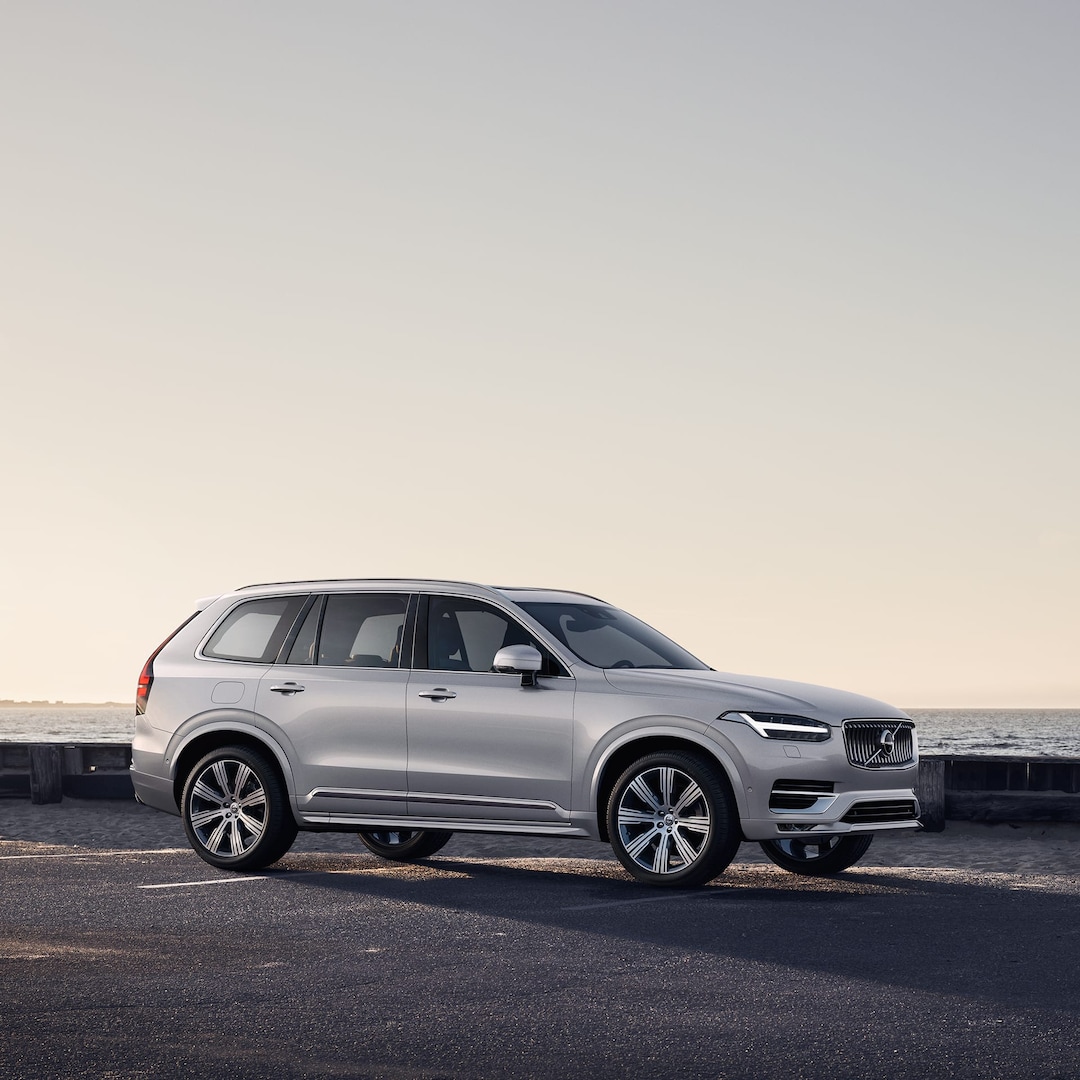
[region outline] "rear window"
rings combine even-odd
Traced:
[[[260,663],[273,663],[284,640],[307,597],[295,596],[257,599],[240,604],[231,611],[214,632],[203,650],[203,655],[210,658]]]

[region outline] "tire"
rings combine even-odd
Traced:
[[[260,869],[275,862],[288,851],[296,837],[299,828],[292,816],[284,784],[277,770],[263,754],[244,746],[226,746],[211,751],[194,766],[184,783],[181,810],[185,831],[192,847],[201,858],[215,867],[239,871]]]
[[[415,831],[401,830],[365,830],[358,833],[360,840],[373,853],[387,859],[397,861],[411,861],[421,859],[434,854],[445,846],[454,834],[450,831],[428,830]]]
[[[732,860],[742,839],[731,789],[719,766],[696,754],[674,751],[647,754],[627,768],[616,782],[609,801],[607,815],[609,836],[616,856],[633,877],[646,884],[664,887],[691,887],[705,883],[721,873]]]
[[[823,836],[814,840],[793,837],[789,839],[762,841],[760,845],[764,853],[773,863],[793,873],[815,876],[826,876],[839,873],[859,861],[871,845],[873,833],[841,836]]]

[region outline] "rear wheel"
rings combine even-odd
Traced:
[[[184,786],[181,808],[185,831],[194,851],[208,863],[220,868],[242,871],[262,868],[278,860],[289,850],[299,831],[290,811],[284,785],[276,769],[263,754],[244,746],[227,746],[212,751],[201,759],[190,772]]]
[[[411,831],[405,830],[365,830],[358,833],[360,840],[373,853],[387,859],[398,861],[410,861],[427,857],[434,854],[447,844],[453,835],[452,831],[428,830]]]
[[[626,769],[615,784],[608,806],[608,831],[615,854],[626,869],[638,880],[651,885],[688,887],[703,884],[722,872],[734,856],[741,839],[734,802],[729,785],[718,766],[695,754],[676,751],[647,754]]]
[[[873,833],[855,835],[790,838],[760,842],[760,846],[767,857],[777,865],[791,872],[805,875],[826,876],[838,873],[859,861],[868,849],[873,839]]]

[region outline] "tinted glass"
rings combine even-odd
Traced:
[[[490,672],[496,651],[508,645],[521,644],[531,645],[546,655],[546,650],[522,625],[497,609],[482,602],[461,598],[431,596],[428,616],[428,668],[434,670]]]
[[[521,607],[585,662],[596,667],[641,667],[709,670],[707,666],[666,637],[634,617],[618,609],[605,605],[554,603],[521,603]]]
[[[327,597],[321,631],[318,640],[318,661],[319,665],[387,668],[399,666],[402,635],[408,599],[406,594],[332,594]]]
[[[232,610],[215,631],[203,651],[203,655],[215,658],[272,664],[307,595],[286,597],[263,598],[242,603]]]

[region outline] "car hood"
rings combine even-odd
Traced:
[[[700,700],[705,697],[715,704],[716,716],[727,710],[771,711],[803,715],[837,725],[845,719],[865,717],[908,719],[907,715],[895,707],[869,697],[816,685],[764,677],[750,676],[708,670],[606,669],[604,673],[609,684],[620,691],[662,697],[690,697]]]

